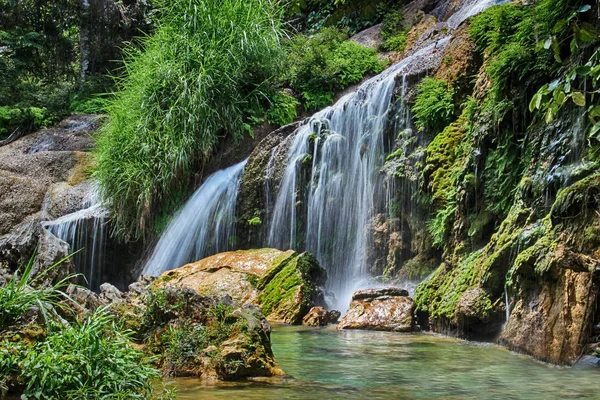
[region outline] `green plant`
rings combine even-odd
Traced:
[[[0,331],[17,323],[22,316],[34,306],[38,307],[46,319],[48,319],[48,313],[55,306],[61,306],[58,304],[61,299],[69,297],[62,290],[69,284],[74,275],[69,275],[50,286],[38,287],[48,275],[53,270],[60,267],[63,262],[73,255],[71,255],[55,264],[32,278],[34,255],[30,260],[28,264],[21,270],[20,278],[16,272],[5,285],[0,288]]]
[[[142,237],[152,222],[152,217],[168,198],[168,194],[185,186],[195,171],[196,165],[207,157],[223,135],[242,136],[245,128],[244,111],[254,98],[262,98],[269,85],[269,80],[278,70],[280,55],[279,41],[282,33],[278,10],[271,0],[254,0],[244,1],[228,0],[217,2],[211,0],[173,1],[160,0],[156,3],[159,17],[155,34],[142,39],[143,50],[129,47],[125,67],[127,78],[119,81],[120,91],[106,105],[110,119],[98,137],[94,178],[98,179],[103,197],[112,214],[120,236],[125,238]]]
[[[150,360],[132,346],[130,340],[131,332],[119,332],[115,324],[114,316],[104,308],[100,308],[86,319],[83,323],[77,323],[71,326],[50,329],[45,341],[36,343],[21,363],[20,380],[25,384],[24,397],[32,399],[121,399],[125,398],[136,399],[150,399],[153,391],[152,381],[159,377],[159,372],[149,365]]]
[[[449,124],[454,116],[454,105],[453,100],[454,90],[444,81],[429,77],[425,77],[417,88],[418,91],[415,103],[412,108],[415,126],[421,131],[426,129],[434,133],[440,132],[443,128]]]
[[[296,98],[284,92],[279,92],[272,97],[272,101],[270,106],[266,113],[266,117],[269,123],[281,126],[286,125],[294,121],[297,116],[297,108],[300,104]]]
[[[296,36],[287,43],[288,55],[285,72],[283,79],[299,92],[302,98],[304,108],[308,110],[321,108],[331,104],[335,93],[352,84],[357,83],[368,73],[378,73],[384,68],[384,64],[378,59],[375,51],[347,40],[347,34],[332,28],[327,28],[310,37],[302,35]]]

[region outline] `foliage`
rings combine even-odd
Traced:
[[[296,98],[285,92],[281,91],[273,96],[271,104],[266,113],[266,117],[269,123],[280,126],[289,124],[294,121],[297,116],[297,108],[300,104]]]
[[[418,91],[416,99],[412,109],[415,125],[420,131],[427,130],[436,133],[442,130],[450,122],[454,115],[454,107],[453,100],[454,90],[450,88],[446,82],[429,77],[422,80],[417,89]]]
[[[384,40],[381,47],[385,51],[403,51],[406,44],[409,27],[405,26],[403,14],[399,11],[394,11],[385,15],[382,22],[382,36]]]
[[[281,34],[278,12],[270,0],[230,1],[217,2],[202,0],[168,2],[164,0],[158,2],[159,18],[155,35],[143,38],[143,51],[130,47],[125,67],[129,77],[119,82],[122,89],[106,106],[110,116],[109,122],[100,134],[96,150],[97,162],[94,175],[99,181],[104,198],[114,217],[119,236],[127,238],[143,236],[152,221],[151,217],[167,199],[170,192],[185,186],[198,163],[208,156],[222,135],[242,136],[244,128],[244,111],[252,99],[261,98],[269,79],[276,73],[280,56],[279,41]]]
[[[480,51],[484,52],[488,57],[486,70],[492,83],[492,95],[500,99],[511,96],[511,90],[515,90],[523,95],[531,85],[537,87],[537,83],[551,72],[555,66],[556,60],[551,53],[541,52],[543,43],[541,38],[548,36],[559,37],[564,34],[565,26],[561,21],[568,16],[576,2],[572,0],[542,0],[531,5],[508,3],[490,8],[471,20],[470,33]]]
[[[17,323],[22,316],[33,307],[38,307],[46,318],[48,312],[53,306],[57,306],[59,301],[66,296],[61,290],[65,288],[74,275],[69,275],[51,286],[37,289],[33,287],[42,282],[52,270],[58,268],[66,259],[60,261],[32,278],[34,258],[33,256],[27,265],[22,269],[20,278],[16,272],[4,286],[0,287],[0,331]]]
[[[305,110],[317,109],[327,106],[332,102],[334,93],[360,81],[366,73],[377,73],[381,71],[384,65],[377,58],[376,51],[347,40],[347,35],[330,27],[312,36],[299,35],[293,38],[286,44],[289,52],[284,78],[295,90],[299,91]]]
[[[566,73],[549,83],[542,86],[532,98],[529,104],[529,111],[539,110],[543,112],[544,118],[547,123],[552,122],[560,109],[571,100],[576,106],[585,107],[585,111],[592,125],[589,136],[598,138],[598,132],[600,132],[600,104],[597,96],[600,90],[600,49],[596,48],[584,64],[571,67]],[[588,13],[591,9],[591,5],[582,5],[565,22],[573,27],[573,34],[570,43],[570,51],[575,55],[584,51],[598,42],[599,37],[598,28],[587,22],[583,22],[579,19],[581,14]],[[544,43],[544,49],[551,50],[557,60],[561,62],[560,45],[556,36],[549,36]]]
[[[287,2],[285,6],[285,11],[290,23],[299,31],[314,34],[327,27],[333,27],[345,30],[353,34],[378,23],[395,1],[386,0],[293,0]]]
[[[138,399],[150,398],[153,390],[151,381],[159,377],[158,371],[151,367],[142,353],[132,347],[130,341],[131,333],[122,333],[118,331],[112,314],[101,308],[91,315],[82,323],[64,328],[50,329],[46,340],[37,343],[22,362],[20,378],[26,384],[24,394],[25,398],[38,399],[121,399],[125,398]]]

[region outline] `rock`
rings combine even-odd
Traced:
[[[109,283],[103,283],[100,287],[100,293],[99,300],[105,304],[118,303],[124,301],[125,295],[116,287]]]
[[[274,249],[258,249],[221,253],[164,273],[153,285],[157,287],[189,287],[202,295],[209,295],[219,297],[230,296],[234,303],[243,305],[251,303],[259,305],[269,320],[287,323],[300,324],[304,315],[314,306],[323,302],[320,286],[326,281],[326,274],[313,256],[308,253],[299,254],[291,250],[285,252]]]
[[[42,229],[39,222],[35,221],[21,224],[13,229],[12,233],[6,235],[0,238],[0,265],[3,265],[10,270],[15,270],[24,265],[26,265],[36,249],[38,240]]]
[[[383,37],[381,28],[381,24],[377,24],[358,33],[351,37],[350,40],[369,48],[376,50],[378,50],[380,46],[383,42]]]
[[[338,323],[339,320],[341,316],[341,312],[338,310],[330,310],[329,313],[329,323],[334,324]]]
[[[415,305],[411,298],[407,297],[408,293],[404,290],[395,288],[387,288],[383,289],[374,289],[362,290],[355,293],[349,309],[338,325],[336,329],[360,329],[405,332],[411,332],[415,330],[414,315]]]
[[[250,377],[282,375],[283,373],[274,358],[270,340],[271,327],[262,314],[259,307],[249,304],[240,307],[228,297],[224,303],[215,296],[202,296],[189,287],[153,287],[149,295],[138,295],[131,292],[118,298],[114,288],[104,283],[103,294],[112,293],[118,301],[111,304],[111,308],[129,329],[135,330],[139,345],[146,347],[147,351],[157,356],[157,363],[166,376],[189,376],[210,379],[232,380]]]
[[[330,315],[328,311],[322,307],[313,307],[304,317],[301,324],[308,326],[323,326],[327,325],[330,321]]]
[[[75,267],[71,258],[68,258],[72,252],[69,245],[55,236],[43,228],[38,243],[38,248],[36,253],[36,257],[33,265],[32,278],[44,272],[43,279],[38,283],[43,286],[50,286],[58,282],[75,273]]]
[[[80,286],[74,285],[69,285],[66,291],[67,295],[72,299],[78,304],[87,310],[92,311],[96,309],[101,306],[101,303],[98,295],[90,290]]]
[[[574,368],[596,368],[600,367],[600,358],[596,356],[588,355],[584,355],[586,356],[581,357],[574,366]]]
[[[408,291],[403,289],[392,287],[386,288],[380,288],[360,290],[355,292],[352,297],[352,300],[358,300],[373,299],[384,296],[407,296],[409,295]]]
[[[134,282],[128,286],[128,289],[131,294],[140,296],[141,295],[146,295],[150,293],[150,286],[156,278],[152,276],[143,275],[137,280],[139,281]]]

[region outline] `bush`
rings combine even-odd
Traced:
[[[415,126],[421,131],[426,129],[434,134],[439,132],[450,123],[454,116],[453,89],[448,87],[447,83],[441,80],[437,80],[433,78],[427,77],[417,87],[418,93],[416,97],[415,103],[412,108]]]
[[[169,197],[169,193],[186,185],[198,164],[210,154],[220,138],[225,135],[241,136],[245,128],[244,111],[256,98],[262,98],[262,92],[271,77],[277,73],[280,56],[279,42],[281,35],[279,16],[274,3],[269,0],[226,1],[216,2],[210,0],[174,1],[160,0],[157,5],[159,18],[155,34],[143,39],[143,52],[129,47],[125,69],[129,76],[119,84],[123,90],[108,102],[109,122],[101,132],[96,149],[97,161],[94,176],[99,181],[102,194],[113,215],[120,236],[126,238],[143,236],[151,224],[152,216]]]
[[[297,116],[297,108],[300,104],[296,98],[284,92],[279,92],[273,96],[271,105],[266,114],[266,117],[269,123],[282,126],[282,125],[286,125],[294,121]]]
[[[133,398],[144,399],[151,398],[153,390],[152,380],[159,378],[159,372],[149,365],[149,360],[131,345],[129,333],[122,333],[117,330],[113,316],[104,309],[99,309],[82,323],[65,328],[51,329],[45,341],[37,343],[27,354],[21,365],[20,380],[26,384],[24,394],[25,398],[40,399],[114,399]]]
[[[310,110],[318,109],[327,106],[332,102],[335,92],[342,90],[351,84],[358,83],[368,73],[379,73],[384,68],[384,64],[378,60],[376,52],[354,42],[348,41],[345,33],[332,28],[327,28],[313,36],[298,35],[288,42],[287,47],[289,52],[286,71],[285,80],[300,93],[305,109]]]

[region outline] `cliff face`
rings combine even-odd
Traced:
[[[429,40],[439,40],[450,30],[450,41],[429,64],[398,77],[386,135],[390,140],[380,177],[388,182],[388,196],[383,207],[376,207],[367,230],[372,240],[368,252],[368,274],[378,280],[397,282],[422,279],[432,273],[416,290],[415,300],[422,327],[471,339],[497,340],[511,348],[557,364],[574,364],[592,339],[592,327],[597,323],[598,281],[597,267],[600,261],[600,206],[597,143],[586,136],[589,126],[582,108],[566,104],[547,122],[526,108],[534,92],[557,75],[562,66],[545,53],[536,53],[534,36],[523,39],[537,24],[531,16],[532,7],[520,4],[509,4],[453,27],[451,14],[462,7],[455,2],[413,2],[403,9],[405,20],[412,20],[406,49],[390,58],[399,60],[416,51]],[[242,181],[239,206],[241,232],[252,231],[251,242],[260,244],[265,231],[295,126],[267,137],[252,154]],[[431,116],[444,104],[444,93],[449,93],[448,117],[441,122],[430,119],[419,125],[418,99],[433,95]],[[538,12],[557,7],[572,7],[571,3],[548,0],[538,5]],[[400,122],[410,107],[413,113],[405,127]],[[577,62],[583,53],[574,54],[565,63]],[[518,49],[519,58],[512,60],[511,45]],[[313,172],[308,164],[304,175],[308,182]],[[505,22],[518,15],[520,25]],[[258,225],[247,224],[254,217],[261,217]],[[302,212],[297,214],[299,224],[304,223]],[[300,188],[297,205],[303,203]]]

